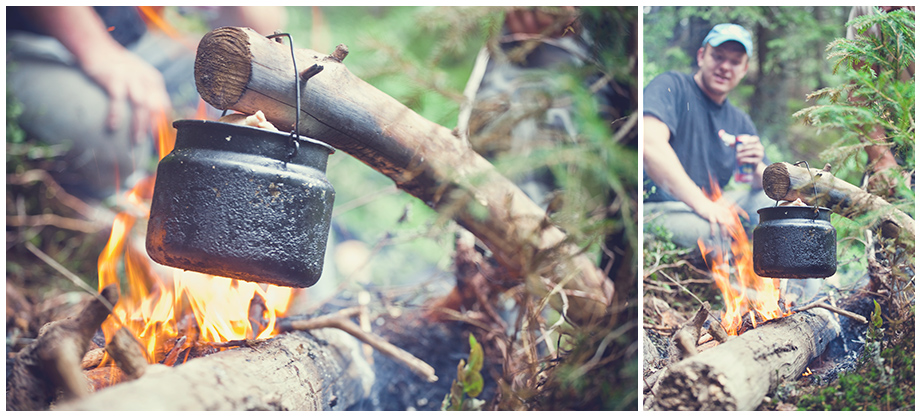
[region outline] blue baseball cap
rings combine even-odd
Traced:
[[[750,56],[752,51],[752,37],[750,32],[740,25],[727,23],[715,25],[705,38],[702,45],[705,46],[707,43],[713,46],[718,46],[727,41],[735,41],[740,43],[745,49],[748,56]]]

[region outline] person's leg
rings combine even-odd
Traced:
[[[105,121],[109,106],[108,96],[102,89],[72,64],[73,57],[57,41],[50,38],[26,34],[16,34],[8,36],[7,85],[13,99],[21,103],[23,110],[18,122],[31,138],[49,145],[64,145],[68,149],[63,158],[63,168],[52,173],[58,181],[70,191],[82,197],[101,199],[115,192],[117,186],[122,186],[129,175],[148,161],[152,147],[148,141],[138,144],[132,143],[129,132],[130,119],[126,117],[114,130],[107,129]],[[130,115],[130,109],[125,109],[121,114]]]
[[[696,257],[702,257],[699,247],[700,239],[706,248],[721,248],[722,253],[727,253],[730,243],[730,239],[723,239],[721,232],[717,230],[714,237],[711,232],[710,223],[698,215],[688,206],[681,202],[673,201],[671,202],[647,202],[643,204],[643,209],[646,226],[646,235],[653,233],[655,228],[660,228],[663,232],[672,234],[671,241],[680,247],[687,248],[696,248],[692,253]]]

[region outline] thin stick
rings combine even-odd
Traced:
[[[286,324],[285,328],[296,330],[313,330],[325,328],[337,328],[370,345],[382,353],[402,363],[415,373],[430,382],[436,382],[438,378],[433,367],[402,349],[393,345],[377,335],[362,331],[359,326],[343,315],[339,314],[331,314],[304,320],[295,320]]]
[[[699,302],[701,304],[703,304],[703,302],[700,298],[690,291],[683,285],[677,280],[662,271],[659,271],[659,273],[667,278],[671,281],[673,282],[680,288],[686,292]]]
[[[27,249],[60,273],[72,281],[75,285],[93,295],[98,300],[112,313],[115,307],[107,300],[99,294],[99,292],[93,289],[75,274],[68,270],[48,255],[35,246],[30,242],[26,241],[25,245]],[[120,321],[116,315],[112,315],[123,327],[124,325]]]
[[[183,335],[182,337],[175,341],[174,345],[162,363],[167,366],[173,366],[177,360],[180,353],[185,347],[187,336]]]
[[[836,313],[858,321],[864,324],[868,323],[868,320],[864,317],[860,315],[828,304],[823,301],[828,297],[823,297],[815,302],[794,310],[798,312],[805,311],[814,308],[823,308]]]
[[[91,234],[102,230],[103,225],[96,223],[83,220],[70,218],[48,213],[40,215],[6,216],[7,226],[18,227],[33,227],[50,226]]]

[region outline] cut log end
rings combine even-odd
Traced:
[[[774,200],[785,200],[788,193],[791,187],[790,175],[786,164],[780,163],[774,163],[767,167],[763,174],[763,188],[767,196]]]
[[[250,80],[252,72],[252,55],[250,49],[249,34],[244,28],[224,27],[212,31],[205,35],[200,42],[198,47],[195,64],[195,78],[197,88],[203,99],[214,107],[224,110],[230,108],[239,101],[243,95]]]

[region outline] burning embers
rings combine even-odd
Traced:
[[[731,238],[730,251],[720,247],[707,248],[702,240],[698,241],[700,249],[722,294],[725,305],[721,323],[729,335],[738,335],[749,326],[754,328],[766,321],[792,314],[788,305],[780,305],[781,299],[780,280],[775,278],[763,278],[754,273],[752,245],[742,225],[739,217],[735,215],[733,224],[725,231]],[[747,218],[747,213],[737,206],[721,198],[721,191],[714,184],[712,200],[727,207],[734,213]]]
[[[150,177],[141,182],[125,195],[128,208],[116,216],[109,240],[98,261],[99,290],[110,284],[125,285],[126,289],[112,314],[102,326],[107,342],[122,325],[129,329],[145,347],[148,363],[183,363],[190,355],[191,347],[201,343],[271,337],[275,332],[275,320],[287,310],[294,291],[290,288],[235,280],[176,269],[153,264],[143,249],[145,223],[149,215],[149,202],[153,191],[154,179]],[[161,158],[169,152],[175,139],[164,115],[159,130],[159,150]]]

